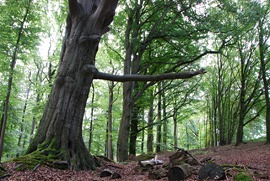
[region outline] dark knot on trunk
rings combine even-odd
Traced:
[[[92,34],[94,35],[86,36],[88,35],[83,35],[78,39],[78,43],[80,44],[87,43],[98,43],[100,40],[101,36],[97,34]]]
[[[82,69],[82,74],[86,75],[95,74],[98,72],[98,71],[95,66],[90,64],[87,64],[83,66]]]

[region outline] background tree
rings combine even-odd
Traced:
[[[3,40],[1,43],[1,48],[2,60],[5,60],[1,66],[4,66],[8,75],[6,87],[4,89],[6,92],[2,104],[3,105],[2,110],[3,108],[1,123],[0,146],[0,158],[2,158],[5,133],[8,120],[13,120],[9,118],[11,107],[10,101],[13,96],[16,96],[16,94],[13,90],[13,83],[15,78],[18,81],[18,75],[15,71],[15,67],[16,63],[26,63],[28,58],[30,59],[37,47],[35,46],[38,40],[37,36],[40,30],[38,22],[40,17],[38,13],[39,4],[34,2],[31,0],[20,1],[20,3],[9,0],[2,4],[1,5],[1,24],[2,28],[1,33],[1,39]],[[33,7],[36,6],[36,9]],[[31,52],[31,54],[28,53]]]
[[[189,65],[209,53],[218,53],[218,51],[210,51],[206,49],[206,47],[201,46],[201,50],[195,42],[196,42],[205,37],[208,30],[203,24],[205,23],[207,15],[196,13],[196,3],[191,3],[187,2],[179,3],[172,1],[157,1],[153,2],[147,1],[136,1],[133,3],[126,3],[125,5],[127,18],[124,43],[125,51],[124,74],[128,75],[137,74],[151,74],[166,73],[190,69]],[[123,111],[119,131],[118,141],[117,145],[118,149],[117,155],[120,162],[128,159],[128,140],[130,132],[131,117],[134,105],[148,87],[153,85],[155,82],[145,83],[141,86],[135,82],[123,83]],[[166,121],[163,121],[163,141],[166,146]],[[184,52],[190,52],[187,54]]]
[[[267,43],[268,40],[270,35],[269,28],[269,22],[267,22],[267,17],[269,17],[269,2],[267,2],[265,6],[261,5],[257,5],[260,6],[256,12],[260,14],[261,16],[259,17],[257,30],[258,32],[258,37],[259,45],[258,47],[261,71],[264,89],[265,102],[266,116],[265,115],[266,123],[266,141],[269,145],[270,141],[270,105],[269,84],[269,75],[266,70],[269,70],[269,55],[266,54],[269,50],[269,46]]]

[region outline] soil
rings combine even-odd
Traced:
[[[222,166],[226,173],[226,180],[235,180],[235,176],[240,172],[250,176],[254,180],[270,180],[270,146],[260,142],[258,143],[252,143],[242,144],[238,146],[231,145],[201,149],[189,151],[196,159],[202,161],[203,159],[207,159]],[[2,163],[1,166],[6,169],[6,176],[0,180],[21,180],[34,181],[38,180],[40,181],[45,180],[52,181],[56,180],[79,181],[101,181],[110,180],[123,181],[121,180],[130,181],[141,181],[148,180],[148,172],[138,172],[136,168],[138,167],[138,160],[134,158],[125,163],[121,164],[107,161],[100,158],[102,163],[101,167],[94,171],[79,171],[61,170],[44,166],[37,166],[34,170],[22,171],[14,171],[18,166],[17,164],[12,162]],[[100,173],[105,169],[107,169],[118,174],[122,177],[118,179],[113,179],[110,177],[100,177]],[[165,151],[157,154],[158,159],[164,161],[164,164],[168,163],[170,158],[167,158],[175,152],[173,151]],[[198,180],[198,176],[196,173],[185,180]],[[158,180],[162,181],[166,181],[169,179],[165,177]]]

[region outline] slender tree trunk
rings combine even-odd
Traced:
[[[130,128],[131,114],[133,107],[132,94],[134,87],[134,82],[126,82],[124,83],[123,84],[123,107],[122,116],[121,118],[119,130],[117,144],[117,160],[120,161],[124,161],[128,159],[128,146],[129,132]],[[133,18],[129,17],[128,19],[126,32],[125,33],[125,46],[126,52],[124,66],[124,74],[130,75],[131,71],[131,61],[133,46],[131,42],[130,41],[130,36],[133,22]]]
[[[130,137],[129,152],[130,155],[136,155],[136,143],[138,132],[138,121],[139,123],[138,119],[139,109],[137,105],[135,105],[133,109],[131,123]]]
[[[239,48],[240,59],[241,63],[241,67],[240,71],[241,75],[240,79],[241,83],[240,88],[240,94],[239,103],[240,107],[239,112],[239,117],[237,130],[236,141],[236,145],[238,145],[243,142],[244,126],[244,122],[246,111],[245,99],[246,97],[246,72],[246,67],[244,59],[242,50]]]
[[[37,150],[55,149],[55,153],[61,160],[65,160],[68,164],[70,169],[79,170],[95,169],[98,164],[96,160],[90,155],[84,143],[82,136],[82,125],[86,104],[93,78],[96,72],[95,63],[95,59],[98,48],[99,41],[102,35],[108,31],[108,26],[113,19],[117,2],[117,0],[103,0],[99,1],[87,0],[81,0],[79,4],[77,0],[69,0],[69,14],[67,20],[66,32],[62,48],[58,72],[46,107],[38,128],[37,133],[29,147],[27,153],[30,153]]]
[[[2,127],[4,119],[4,112],[1,116],[0,130],[1,131],[2,129]],[[0,137],[2,133],[0,132]],[[2,106],[5,107],[5,105]]]
[[[88,149],[89,153],[91,151],[92,145],[93,133],[93,129],[94,113],[94,106],[92,106],[91,109],[90,121],[89,134]],[[92,91],[91,104],[94,105],[95,95],[95,89],[93,85],[92,87]]]
[[[109,159],[113,160],[113,152],[112,135],[112,130],[113,126],[112,125],[113,119],[112,112],[114,96],[113,87],[114,89],[114,82],[111,82],[109,86],[109,97],[108,112],[107,133],[107,145],[106,143],[107,151],[106,155]]]
[[[212,116],[213,122],[213,130],[212,128],[213,132],[213,136],[214,136],[213,142],[213,146],[217,146],[218,139],[217,130],[217,100],[216,102],[217,96],[215,92],[213,99],[213,110],[214,108],[213,113],[213,118]]]
[[[37,121],[35,116],[34,116],[32,121],[30,134],[30,138],[29,143],[31,144],[33,137],[34,132],[36,127],[36,121]]]
[[[30,90],[31,88],[31,83],[32,85],[31,81],[28,86],[27,92],[26,93],[26,97],[25,104],[24,104],[22,116],[20,130],[20,134],[18,140],[18,144],[19,148],[21,145],[21,141],[22,137],[25,133],[23,132],[25,131],[24,126],[25,128],[24,123],[25,115],[28,102]],[[30,76],[28,77],[31,77],[31,73],[30,71]]]
[[[36,116],[33,116],[31,128],[30,134],[30,138],[29,143],[31,143],[33,138],[34,133],[36,128],[37,120]],[[39,106],[41,100],[40,96],[41,97],[40,93],[38,91],[37,93],[36,102],[36,106]]]
[[[30,7],[32,0],[29,0],[27,5],[25,14],[22,21],[21,22],[19,30],[15,47],[13,52],[12,59],[10,65],[10,73],[8,83],[8,88],[5,100],[3,115],[3,119],[0,136],[0,162],[2,157],[3,152],[3,148],[4,142],[5,133],[8,117],[9,101],[12,88],[13,79],[14,71],[17,59],[17,55],[20,47],[20,43],[22,34],[23,32],[25,22],[26,24],[28,13],[29,15]]]
[[[188,151],[189,149],[189,144],[190,146],[189,140],[189,136],[188,127],[187,123],[185,123],[185,127],[186,137],[186,147]]]
[[[42,66],[36,62],[34,62],[36,66],[37,72],[34,80],[35,84],[40,85],[43,81],[44,80],[43,77],[44,73],[43,75],[44,69],[43,71],[43,66]],[[43,92],[41,91],[41,87],[36,85],[35,90],[36,97],[35,108],[31,111],[36,112],[36,108],[39,108],[40,106],[41,101],[43,96]],[[37,119],[36,115],[33,115],[32,122],[32,124],[30,134],[30,138],[29,143],[31,143],[37,126]],[[50,77],[49,79],[49,84],[51,87]],[[48,51],[48,55],[49,57],[49,53]],[[49,70],[50,72],[50,67]]]
[[[133,87],[129,85],[134,83],[132,82],[126,82],[128,83],[123,83],[123,107],[122,116],[121,120],[120,125],[118,136],[117,147],[117,160],[121,162],[122,161],[128,160],[128,144],[130,127],[131,115],[132,109],[133,111],[132,92],[131,87]]]
[[[217,113],[219,124],[219,145],[222,146],[226,144],[226,142],[224,134],[224,118],[222,114],[222,108],[223,110],[222,103],[222,99],[223,95],[222,84],[224,84],[223,79],[223,73],[222,75],[223,67],[223,63],[220,57],[218,57],[218,79],[217,96]]]
[[[204,118],[204,126],[205,134],[204,139],[205,139],[204,143],[204,147],[208,147],[210,145],[209,142],[209,138],[208,140],[209,135],[207,134],[209,134],[208,129],[208,122],[209,122],[208,118]],[[204,115],[207,117],[208,117],[208,115]]]
[[[145,133],[144,128],[141,132],[141,153],[144,153],[144,139]],[[143,116],[142,127],[146,126],[145,125],[144,114],[144,110],[142,110],[142,118]]]
[[[164,152],[166,149],[167,151],[167,122],[166,118],[167,114],[166,109],[166,98],[164,89],[163,89],[162,94],[162,105],[163,119],[166,119],[164,120],[163,121],[163,137],[162,142],[163,140],[162,144]],[[163,82],[162,81],[162,86],[163,88],[165,87],[165,83]]]
[[[174,137],[174,146],[177,147],[178,147],[178,131],[177,116],[177,112],[175,108],[174,111],[173,119],[174,127],[174,135],[173,133]]]
[[[151,101],[148,114],[148,126],[149,126],[147,130],[147,152],[149,153],[153,152],[153,127],[152,125],[154,121],[153,118],[154,109],[153,106],[153,98],[151,98]],[[150,96],[153,97],[153,95]]]
[[[231,92],[230,88],[231,90],[231,82],[228,88],[228,90],[227,97],[225,98],[227,102],[227,110],[226,108],[227,114],[227,126],[226,130],[227,136],[227,144],[230,145],[231,143],[233,134],[234,130],[230,129],[232,128],[233,120],[234,122],[233,118],[233,114],[232,107],[233,107],[231,99],[232,95]]]
[[[244,131],[243,133],[244,125],[244,120],[245,116],[244,112],[245,110],[244,105],[244,101],[245,91],[243,90],[241,90],[240,103],[240,110],[238,124],[237,130],[236,145],[237,145],[243,142],[243,137]]]
[[[161,125],[162,127],[161,120],[161,115],[162,117],[161,112],[162,112],[161,99],[162,95],[161,94],[161,85],[162,84],[158,83],[158,92],[159,90],[158,97],[158,115],[157,122],[158,120],[157,129],[156,144],[156,152],[160,152],[161,150],[161,127],[162,129]]]
[[[212,115],[213,115],[213,111],[214,110],[210,110],[209,118],[210,124],[209,130],[210,134],[210,138],[211,142],[210,140],[210,146],[214,146],[214,129],[213,131],[214,127],[213,124],[214,126],[214,121]],[[209,108],[211,109],[211,107]]]

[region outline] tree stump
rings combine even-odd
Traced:
[[[100,177],[111,177],[111,179],[120,179],[121,177],[121,175],[120,174],[109,169],[105,169],[100,173]]]
[[[201,180],[210,179],[221,180],[226,178],[225,173],[223,169],[220,165],[214,164],[206,164],[205,166],[201,167],[201,168],[198,173],[200,181]]]
[[[108,169],[104,169],[100,174],[100,177],[108,177],[112,175],[113,173],[114,172]]]
[[[189,177],[191,173],[190,170],[190,165],[186,164],[181,164],[183,165],[176,165],[170,168],[167,175],[169,180],[170,181],[178,181],[183,180]]]
[[[160,167],[153,170],[150,170],[148,175],[148,179],[153,180],[157,180],[167,176],[167,170],[166,170],[163,168]]]
[[[169,159],[172,166],[177,165],[179,165],[187,161],[188,160],[188,156],[185,150],[181,149],[177,149],[179,150],[172,155],[170,157],[169,155]]]

